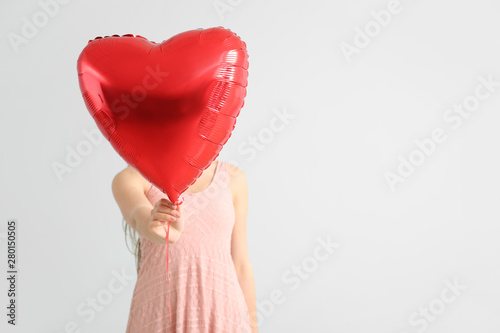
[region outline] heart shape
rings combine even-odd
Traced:
[[[177,203],[181,194],[198,179],[201,174],[217,157],[232,133],[246,96],[248,57],[245,43],[234,33],[222,27],[184,31],[160,43],[152,42],[141,36],[129,34],[100,37],[90,40],[79,56],[77,66],[80,89],[87,108],[103,135],[124,160],[169,197],[170,201]]]

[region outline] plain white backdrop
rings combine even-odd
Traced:
[[[76,61],[87,41],[98,36],[138,34],[158,43],[186,30],[219,26],[233,30],[247,43],[250,64],[247,97],[233,133],[218,158],[237,165],[246,173],[249,186],[248,245],[255,276],[260,332],[412,333],[417,332],[462,333],[476,332],[496,333],[500,332],[500,229],[499,122],[500,90],[499,3],[487,0],[315,1],[210,0],[202,1],[111,1],[44,0],[0,2],[1,23],[0,200],[0,257],[2,276],[7,276],[6,232],[9,219],[18,220],[18,303],[16,328],[7,324],[7,280],[0,282],[1,332],[124,332],[136,277],[134,257],[125,246],[122,218],[111,191],[111,180],[126,164],[103,137],[69,172],[58,176],[53,167],[55,163],[66,164],[67,152],[88,140],[84,133],[98,130],[79,92]]]

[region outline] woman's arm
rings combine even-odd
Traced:
[[[233,261],[238,277],[239,283],[245,296],[249,311],[253,333],[257,333],[257,317],[256,304],[255,285],[253,272],[248,254],[246,232],[246,226],[248,206],[248,190],[246,177],[242,170],[232,165],[228,164],[228,173],[230,177],[231,188],[233,193],[233,202],[235,210],[235,223],[232,234],[231,243],[231,253]]]
[[[145,195],[146,187],[146,181],[138,171],[131,167],[127,167],[116,175],[112,182],[112,191],[115,199],[122,213],[124,220],[141,235],[152,242],[159,243],[165,243],[166,234],[162,239],[157,233],[152,232],[149,225],[153,209],[154,208]],[[180,238],[180,232],[171,226],[169,233],[169,243],[174,243]]]

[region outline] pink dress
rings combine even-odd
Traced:
[[[156,244],[140,236],[142,256],[140,263],[140,269],[132,298],[126,333],[133,333],[203,333],[251,333],[249,313],[243,292],[240,286],[231,255],[231,237],[235,219],[235,215],[226,162],[217,161],[214,178],[209,186],[205,190],[195,193],[184,192],[181,197],[183,215],[185,219],[185,226],[180,238],[177,242],[169,245],[169,273],[167,290],[166,269],[166,244]],[[161,197],[169,198],[155,186],[151,184],[146,194],[153,207]],[[172,328],[169,322],[168,298],[171,304]]]

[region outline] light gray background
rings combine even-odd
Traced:
[[[261,0],[181,1],[69,1],[16,50],[8,36],[22,35],[23,25],[44,10],[37,1],[0,2],[1,47],[0,178],[0,237],[2,273],[6,271],[6,220],[16,218],[19,224],[18,245],[18,327],[6,325],[6,280],[0,282],[2,332],[69,332],[64,326],[74,321],[80,332],[124,332],[135,281],[135,260],[125,246],[121,215],[110,190],[113,176],[127,165],[105,139],[70,172],[58,179],[51,164],[65,162],[68,147],[75,150],[86,139],[83,133],[97,128],[85,106],[78,87],[76,60],[89,39],[99,36],[133,33],[159,42],[185,30],[223,26],[237,33],[247,44],[250,57],[248,94],[234,132],[218,158],[242,167],[249,181],[248,246],[254,271],[261,332],[339,332],[354,333],[473,332],[496,333],[500,332],[500,242],[498,130],[500,95],[499,86],[455,129],[443,117],[449,108],[466,100],[473,103],[480,76],[500,82],[499,3],[487,0],[461,1],[401,0],[389,23],[372,32],[371,42],[347,59],[340,46],[354,43],[359,29],[377,29],[372,11],[379,12],[397,4],[389,1],[265,1]],[[442,128],[448,138],[392,192],[383,174],[397,171],[400,157],[418,153],[414,140],[429,139],[434,128]],[[127,276],[122,288],[91,317],[87,300],[109,294],[109,286],[121,272]],[[277,111],[293,115],[280,131],[271,126]],[[253,156],[247,151],[254,136],[267,142]],[[339,246],[329,253],[314,250],[329,239]],[[295,266],[309,271],[290,280]],[[215,7],[219,2],[231,7],[219,15]],[[457,283],[466,289],[451,292],[447,283]],[[428,318],[418,314],[430,308]]]

